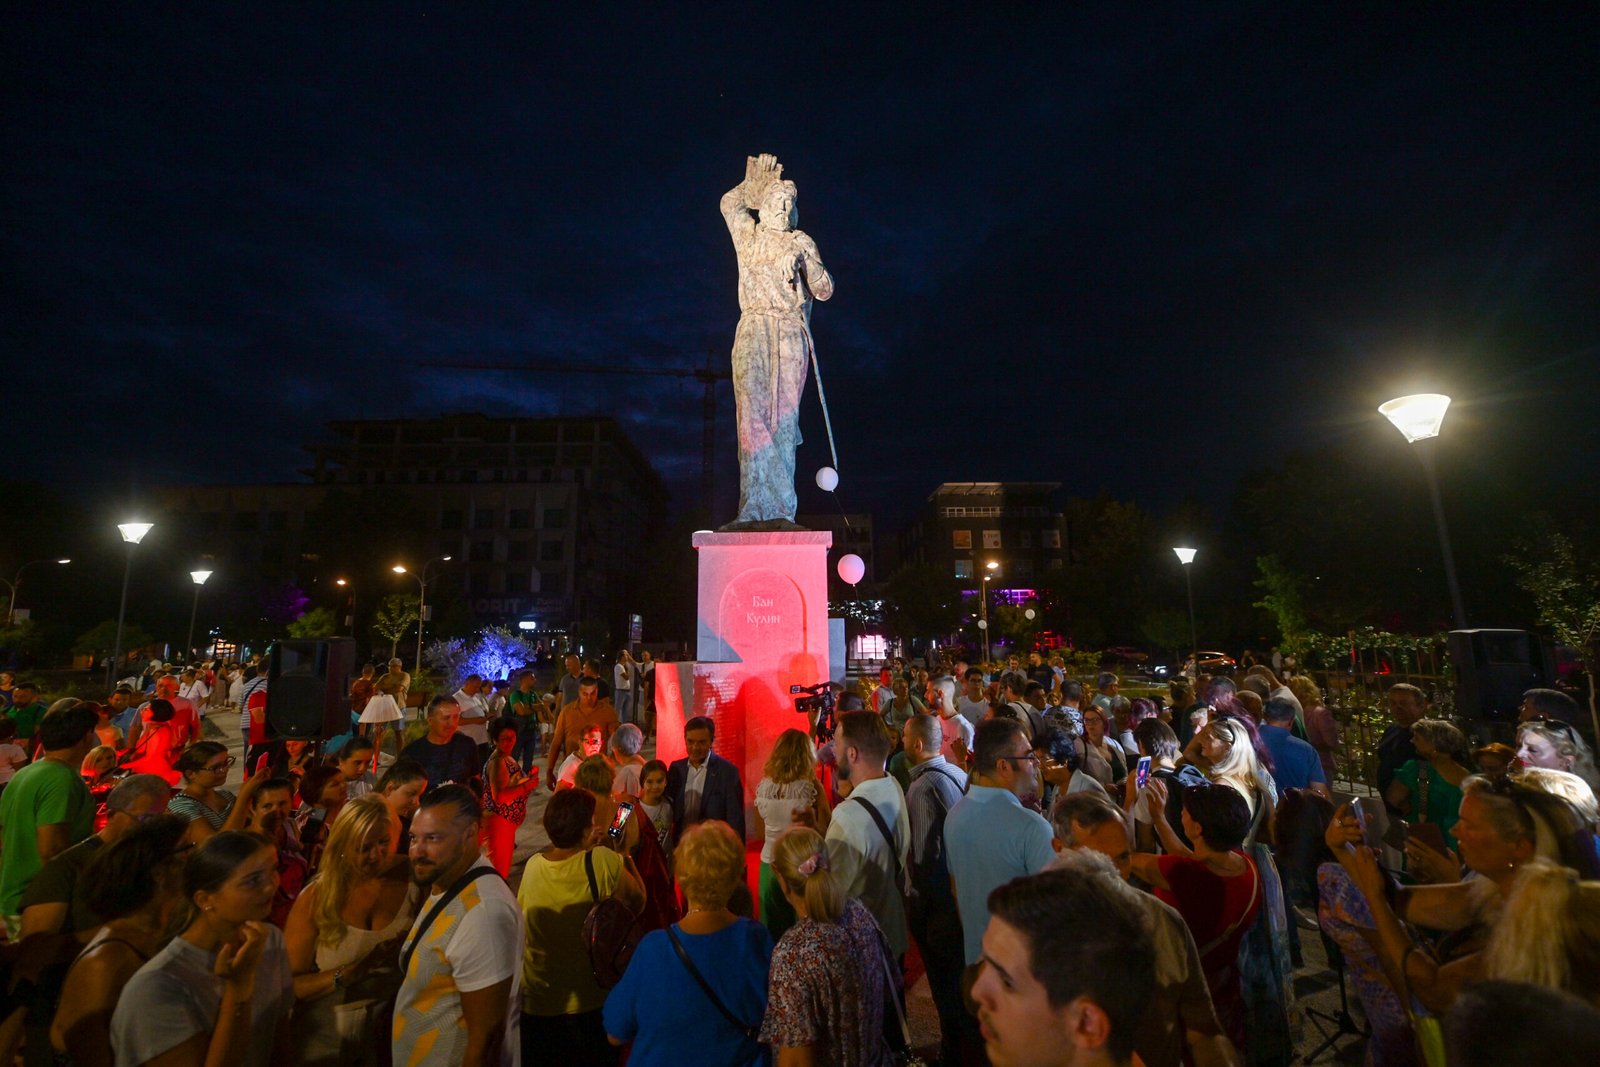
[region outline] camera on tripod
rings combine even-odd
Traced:
[[[795,712],[814,716],[811,734],[820,743],[824,743],[832,738],[835,728],[836,694],[837,684],[825,681],[811,686],[790,685],[790,694],[795,697]]]

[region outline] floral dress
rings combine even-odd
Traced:
[[[1346,974],[1352,982],[1372,1032],[1364,1062],[1369,1067],[1411,1067],[1416,1063],[1411,1023],[1402,1003],[1385,976],[1376,952],[1361,932],[1375,930],[1376,923],[1366,899],[1340,864],[1328,861],[1318,868],[1319,924],[1343,955]]]
[[[875,920],[859,901],[849,898],[837,924],[802,918],[783,935],[773,952],[769,982],[769,1003],[759,1036],[761,1043],[784,1047],[814,1046],[814,1061],[839,1067],[887,1067],[892,1062],[882,1037],[887,984],[895,977],[886,972],[884,938]]]

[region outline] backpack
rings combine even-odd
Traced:
[[[582,931],[583,943],[587,952],[593,977],[600,988],[609,990],[619,982],[644,933],[638,916],[613,896],[601,899],[594,870],[592,850],[585,853],[584,861],[593,903],[584,920]]]

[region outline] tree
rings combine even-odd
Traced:
[[[73,651],[78,654],[97,656],[101,653],[110,652],[116,640],[117,621],[108,618],[80,636],[73,644]],[[115,651],[118,658],[127,651],[144,647],[152,643],[153,638],[141,628],[130,623],[123,627],[123,648]]]
[[[391,641],[391,658],[396,655],[399,640],[408,635],[413,624],[419,621],[419,596],[412,594],[391,594],[385,597],[374,617],[373,630],[381,637]]]
[[[328,637],[335,633],[337,624],[334,612],[327,607],[319,607],[307,612],[288,624],[287,631],[290,637],[302,639]]]
[[[1578,659],[1588,684],[1591,719],[1600,737],[1600,713],[1597,709],[1596,677],[1600,672],[1600,567],[1592,560],[1581,560],[1572,540],[1545,516],[1535,516],[1533,534],[1523,539],[1503,560],[1518,574],[1518,584],[1532,596],[1539,614],[1539,620],[1559,642],[1569,647]]]
[[[962,611],[960,583],[941,567],[933,564],[908,564],[895,572],[885,584],[884,620],[890,635],[908,642],[946,636],[959,628]]]
[[[1145,638],[1160,650],[1174,652],[1180,661],[1186,657],[1191,639],[1191,632],[1186,612],[1176,609],[1155,609],[1146,614],[1141,625],[1141,631]]]
[[[1304,644],[1311,629],[1306,604],[1306,598],[1310,584],[1303,576],[1293,572],[1275,555],[1265,555],[1256,558],[1258,576],[1252,584],[1264,594],[1254,605],[1269,612],[1275,617],[1283,650],[1299,655],[1305,651]]]

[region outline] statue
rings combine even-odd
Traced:
[[[826,301],[833,294],[833,280],[823,266],[814,240],[796,228],[796,185],[781,178],[782,168],[773,155],[748,158],[744,181],[721,198],[721,210],[734,243],[739,271],[740,319],[731,353],[739,443],[740,499],[738,519],[720,528],[725,531],[796,530],[795,453],[800,442],[799,407],[806,381],[808,361],[815,359],[809,323],[813,298]]]

